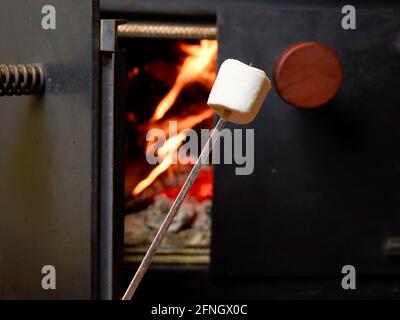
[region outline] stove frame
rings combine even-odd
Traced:
[[[58,15],[57,29],[46,31],[40,28],[42,1],[26,1],[30,4],[21,8],[15,1],[6,1],[0,14],[1,21],[14,28],[11,34],[7,28],[0,29],[0,34],[6,45],[0,52],[0,63],[39,63],[43,68],[45,76],[44,93],[37,96],[1,97],[0,116],[6,120],[0,129],[0,208],[5,211],[0,217],[0,277],[5,280],[0,282],[0,298],[79,299],[99,298],[104,299],[119,298],[130,276],[130,270],[123,270],[122,218],[123,172],[122,142],[124,117],[123,104],[124,54],[117,42],[118,36],[160,36],[166,32],[158,30],[158,23],[148,23],[145,29],[141,23],[125,24],[115,19],[100,20],[99,1],[84,0],[52,0],[53,5],[65,16]],[[319,297],[346,297],[350,296],[338,287],[340,280],[313,274],[308,277],[277,277],[246,278],[237,267],[230,279],[219,279],[227,267],[219,263],[220,270],[210,276],[208,268],[177,266],[165,269],[155,266],[144,281],[138,297],[144,299],[154,293],[154,289],[162,280],[166,288],[161,288],[152,298],[161,298],[170,294],[169,286],[176,285],[183,279],[180,289],[172,294],[179,298],[194,287],[201,289],[192,297],[203,298],[229,297],[270,298],[282,297],[311,298],[319,291]],[[168,22],[168,28],[173,28],[170,21],[186,21],[195,17],[195,33],[212,37],[216,30],[210,21],[216,20],[217,3],[182,6],[181,1],[175,1],[170,9],[161,10],[162,5],[152,6],[141,0],[138,12],[133,14],[128,1],[103,1],[102,17],[143,21],[150,17],[162,16],[161,23]],[[383,279],[372,276],[359,279],[360,289],[353,297],[399,297],[395,290],[399,286],[398,271],[394,270],[391,276]],[[57,271],[57,290],[45,290],[41,287],[42,265],[54,265]],[[382,254],[396,260],[399,256],[399,238],[393,237],[383,243]],[[254,269],[248,268],[245,275],[254,275]],[[259,277],[266,270],[261,266],[257,271]],[[222,181],[224,171],[220,171],[218,181]],[[183,29],[194,27],[184,22]],[[277,96],[273,96],[274,103],[278,103]],[[225,247],[220,245],[220,253]],[[259,4],[263,1],[252,1]]]

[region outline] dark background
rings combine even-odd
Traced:
[[[172,15],[191,16],[190,19],[194,16],[215,16],[218,9],[224,6],[235,6],[239,5],[260,6],[272,6],[284,8],[301,8],[336,7],[340,8],[345,5],[350,4],[362,8],[372,8],[376,7],[383,8],[392,8],[399,5],[397,1],[356,0],[350,2],[346,1],[318,0],[303,0],[299,1],[293,0],[236,0],[171,0],[167,1],[161,0],[100,0],[100,6],[102,14],[118,14],[124,16],[138,16],[142,17],[147,14],[150,16],[157,14],[164,15]]]

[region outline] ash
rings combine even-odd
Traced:
[[[189,197],[184,200],[165,237],[162,242],[161,247],[167,248],[170,247],[181,247],[185,248],[196,247],[204,247],[208,248],[210,246],[211,228],[211,209],[212,201],[208,199],[200,201],[193,197]],[[148,247],[154,238],[157,232],[168,212],[174,200],[164,194],[159,194],[154,197],[154,202],[149,205],[143,210],[125,215],[125,229],[124,240],[126,246],[144,247]]]

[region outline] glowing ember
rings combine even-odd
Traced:
[[[188,57],[185,58],[175,82],[172,88],[161,101],[156,108],[151,121],[155,121],[161,119],[172,106],[183,89],[188,84],[196,80],[203,82],[205,76],[205,79],[215,79],[215,75],[210,77],[210,70],[213,66],[213,60],[216,56],[217,48],[217,42],[214,40],[201,40],[199,44],[192,45],[181,43],[181,49],[188,53]]]
[[[213,171],[209,169],[203,169],[199,173],[198,177],[197,177],[192,186],[188,191],[188,195],[195,198],[199,202],[212,198],[213,190]],[[164,190],[160,193],[165,195],[171,199],[175,199],[177,196],[182,186],[178,186],[176,187],[168,188]]]
[[[131,71],[128,72],[128,79],[131,80],[139,74],[139,69],[138,67],[134,67]]]

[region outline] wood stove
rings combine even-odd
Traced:
[[[0,64],[36,65],[43,70],[45,84],[32,95],[0,97],[0,115],[4,122],[0,129],[0,278],[0,298],[80,299],[120,297],[188,170],[190,165],[157,166],[146,163],[146,132],[157,125],[170,134],[165,121],[176,120],[187,128],[212,128],[213,117],[205,103],[217,67],[223,60],[233,57],[262,68],[271,76],[281,54],[298,43],[318,42],[332,50],[343,68],[343,77],[335,95],[322,107],[309,110],[290,105],[281,91],[273,90],[255,122],[245,127],[255,129],[255,170],[251,176],[235,176],[234,165],[210,165],[204,169],[183,210],[137,293],[137,299],[178,298],[398,298],[400,266],[398,257],[400,156],[397,146],[400,136],[398,124],[399,22],[398,7],[388,4],[385,8],[361,7],[357,14],[358,29],[350,31],[341,28],[342,9],[335,4],[314,7],[297,4],[267,6],[261,1],[184,2],[173,1],[169,7],[156,1],[107,1],[55,0],[53,4],[57,12],[56,29],[42,29],[42,1],[6,1],[0,20],[14,29],[0,28],[0,34],[8,45],[0,45]],[[203,48],[215,50],[201,74],[174,88],[189,59],[196,59]],[[357,269],[357,290],[350,292],[341,288],[342,268],[351,264]],[[55,290],[44,290],[41,284],[45,265],[55,266],[58,284]],[[24,69],[17,66],[11,78],[1,75],[1,83],[24,85]],[[176,93],[166,109],[159,106],[172,92]],[[33,67],[28,67],[29,79],[33,82]]]

